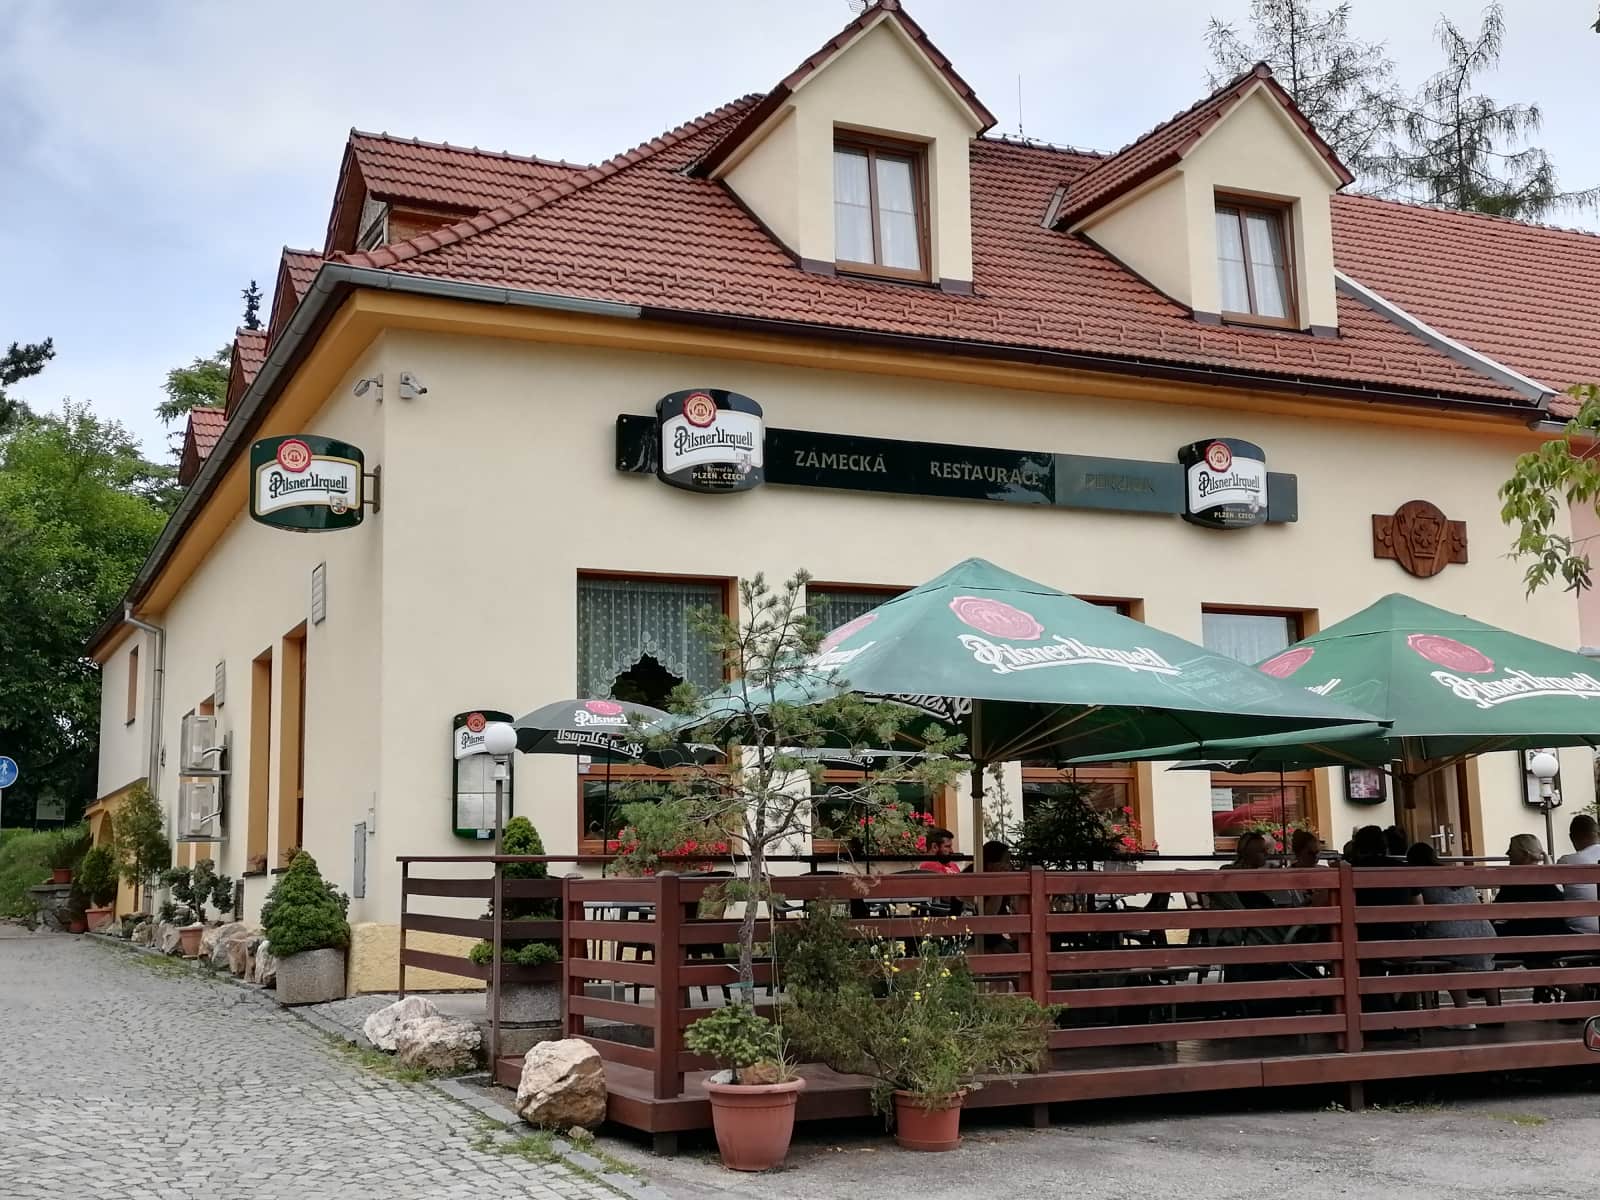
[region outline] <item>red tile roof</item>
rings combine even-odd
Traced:
[[[1343,195],[1335,196],[1332,211],[1336,261],[1340,269],[1444,333],[1550,387],[1561,390],[1575,383],[1600,381],[1600,236],[1484,215]],[[1551,403],[1558,416],[1576,411],[1569,398]]]
[[[302,298],[324,261],[324,257],[319,251],[294,249],[286,246],[282,249],[282,263],[286,270],[296,303]]]
[[[692,167],[695,174],[709,174],[735,150],[804,81],[882,15],[884,19],[894,21],[980,122],[979,133],[996,125],[996,118],[981,102],[972,88],[955,70],[950,60],[933,44],[924,31],[903,9],[898,0],[879,0],[866,8],[838,34],[805,60],[715,141]]]
[[[583,165],[390,136],[351,130],[349,147],[368,191],[379,200],[466,212],[478,212],[573,176],[587,168]]]
[[[972,147],[974,296],[949,295],[929,288],[803,272],[720,185],[682,172],[759,101],[747,97],[589,171],[463,222],[344,260],[357,264],[499,286],[632,303],[666,311],[781,322],[795,329],[861,331],[1187,367],[1211,368],[1322,384],[1526,403],[1507,388],[1456,362],[1356,301],[1339,298],[1341,337],[1332,340],[1295,332],[1203,325],[1088,242],[1045,228],[1040,219],[1059,185],[1097,166],[1100,158],[996,139],[979,139]]]
[[[236,331],[234,352],[238,357],[245,387],[248,387],[264,362],[267,350],[268,340],[267,330],[252,330],[241,328]],[[193,410],[197,412],[211,410]]]
[[[1065,229],[1112,201],[1179,164],[1206,133],[1236,106],[1259,83],[1279,102],[1345,185],[1355,179],[1276,81],[1265,63],[1259,63],[1191,107],[1090,168],[1069,184],[1055,223]]]
[[[221,436],[226,424],[226,418],[223,410],[210,407],[197,407],[189,412],[190,430],[195,439],[196,447],[202,461],[212,452]]]

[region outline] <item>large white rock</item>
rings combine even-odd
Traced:
[[[562,1039],[535,1044],[526,1054],[517,1094],[516,1109],[526,1122],[540,1127],[562,1129],[578,1126],[592,1128],[599,1126],[606,1117],[606,1092],[603,1063],[595,1048],[579,1039]]]
[[[392,1053],[396,1051],[396,1034],[398,1026],[405,1021],[440,1015],[437,1006],[425,996],[407,996],[370,1014],[363,1024],[362,1031],[367,1040],[378,1049]]]
[[[175,955],[180,952],[181,944],[181,926],[176,923],[163,923],[157,926],[155,944],[162,954]]]
[[[278,960],[270,951],[270,943],[264,939],[256,949],[248,980],[264,987],[274,987],[276,983]]]
[[[214,969],[225,970],[229,968],[229,945],[235,940],[252,936],[253,932],[248,926],[241,922],[232,922],[207,930],[202,935],[202,957],[206,959]]]
[[[457,1073],[473,1068],[478,1063],[482,1047],[482,1034],[475,1024],[442,1016],[429,1016],[408,1020],[397,1025],[394,1038],[398,1063],[403,1066],[417,1068],[440,1074]]]
[[[241,978],[246,976],[255,957],[255,951],[261,940],[259,933],[247,929],[245,932],[232,938],[221,944],[226,951],[228,970],[234,975]]]

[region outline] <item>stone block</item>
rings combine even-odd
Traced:
[[[288,956],[278,961],[276,973],[277,998],[280,1004],[289,1005],[324,1003],[345,997],[345,960],[343,950],[321,949]]]
[[[500,989],[500,1018],[503,1023],[536,1024],[559,1021],[561,1017],[561,984],[553,982],[538,984],[504,984]],[[490,1000],[492,1005],[494,993],[491,989]]]
[[[561,1022],[554,1023],[519,1025],[502,1023],[499,1033],[499,1054],[504,1057],[524,1057],[531,1048],[543,1042],[562,1039],[564,1031]],[[485,1020],[477,1022],[486,1046],[489,1038],[489,1023]]]

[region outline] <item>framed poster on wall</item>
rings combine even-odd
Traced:
[[[490,722],[509,722],[514,719],[510,713],[489,709],[478,709],[456,714],[452,719],[452,792],[451,811],[452,829],[457,837],[488,841],[494,837],[495,809],[494,758],[485,750],[483,732]],[[513,814],[514,770],[504,783],[503,820],[509,820]]]

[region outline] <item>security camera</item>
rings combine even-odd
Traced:
[[[353,385],[353,395],[357,397],[365,396],[370,389],[376,389],[375,401],[382,404],[383,396],[383,375],[379,374],[374,376],[361,378]]]
[[[421,395],[427,394],[428,388],[422,384],[416,375],[410,372],[402,372],[399,377],[399,395],[402,400],[409,400],[414,399]]]

